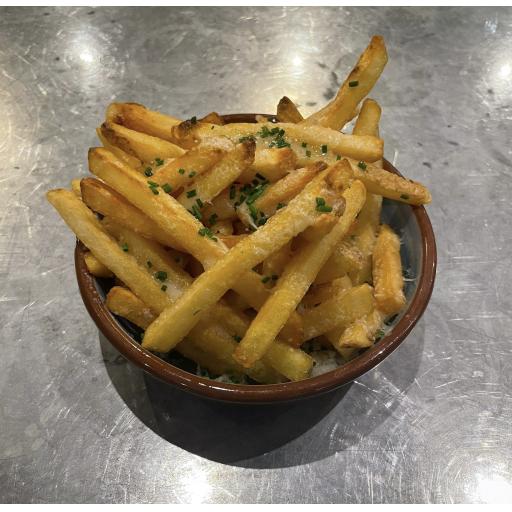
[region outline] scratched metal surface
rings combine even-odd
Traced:
[[[484,502],[512,500],[512,414],[511,225],[512,11],[508,9],[325,9],[95,9],[87,8],[19,9],[0,9],[0,276],[2,347],[0,362],[0,499],[9,502]],[[86,175],[86,149],[95,143],[94,130],[111,100],[137,101],[182,117],[209,112],[271,111],[284,93],[299,101],[307,114],[332,97],[337,86],[373,32],[385,35],[391,60],[373,96],[383,105],[382,129],[388,158],[410,177],[427,183],[435,199],[429,210],[438,241],[439,262],[437,283],[428,311],[403,346],[376,369],[339,393],[312,402],[262,410],[219,407],[163,389],[124,362],[99,336],[79,297],[72,260],[74,238],[43,198],[46,189],[69,185],[71,178]]]

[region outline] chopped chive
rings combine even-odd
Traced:
[[[163,271],[157,271],[154,275],[154,277],[158,280],[163,282],[163,281],[167,280],[168,274],[167,276],[167,272]]]
[[[156,165],[159,166],[163,165],[164,164],[164,160],[163,160],[158,157],[156,157],[155,160]]]
[[[361,161],[359,161],[358,164],[357,164],[360,169],[365,170],[367,169],[367,164],[365,162]]]
[[[311,157],[311,152],[310,150],[306,150],[306,153],[305,153],[308,158]]]
[[[390,325],[394,322],[398,315],[399,314],[396,314],[386,320],[384,323],[389,326]]]
[[[199,197],[198,199],[197,197],[196,202],[198,207],[201,208],[205,205],[204,204]]]
[[[234,199],[235,197],[236,192],[235,185],[231,185],[230,189],[229,196],[230,199]]]
[[[274,273],[271,277],[271,278],[273,281],[277,280],[279,276],[275,274]]]
[[[332,212],[333,207],[326,205],[316,206],[316,210],[323,213],[328,213]]]
[[[248,203],[248,207],[250,212],[251,217],[256,223],[257,219],[257,210],[252,203]]]
[[[261,175],[263,174],[258,173],[257,172],[255,176],[261,180],[264,181],[266,180],[265,176]]]
[[[196,171],[193,171],[189,173],[188,177],[191,178],[195,176],[196,175]]]
[[[399,197],[402,199],[407,200],[409,199],[409,196],[405,194],[403,194]]]
[[[202,215],[199,209],[195,203],[191,208],[190,213],[199,220],[203,219],[202,218]]]
[[[306,142],[302,142],[302,144],[301,144],[303,148],[306,148],[307,147],[307,143]]]
[[[269,276],[264,276],[261,280],[261,282],[265,284],[266,283],[269,281],[270,281],[271,277]]]
[[[121,246],[121,247],[124,252],[128,252],[128,245],[127,243],[123,243]]]
[[[179,174],[183,175],[183,173],[184,175],[186,171],[184,170],[186,169],[181,168],[178,170]]]
[[[191,190],[186,193],[187,198],[191,198],[197,195],[197,193],[195,189]]]
[[[237,203],[239,205],[240,205],[246,200],[247,196],[245,194],[241,194],[239,197],[239,199]]]
[[[384,332],[381,328],[378,332],[377,330],[375,341],[378,341],[383,338],[385,333]]]
[[[337,161],[341,160],[341,156],[339,155],[336,156],[336,161]]]
[[[263,226],[267,221],[267,218],[265,217],[260,218],[257,222],[258,227],[259,226]]]
[[[243,339],[241,337],[237,335],[233,335],[233,339],[237,342],[239,342]]]
[[[208,222],[211,225],[209,226],[213,226],[217,221],[218,215],[214,213],[209,217]]]
[[[152,262],[148,260],[146,263],[147,267],[150,268],[153,266]]]
[[[167,285],[162,285],[161,288],[161,290],[165,292],[167,289]]]
[[[316,197],[316,205],[318,206],[322,206],[326,204],[325,199],[322,197]]]
[[[205,237],[205,236],[213,240],[213,241],[217,241],[217,238],[215,237],[210,229],[206,227],[202,227],[198,232],[199,235],[203,237]]]
[[[255,139],[256,138],[252,135],[248,135],[239,138],[239,143],[241,143],[247,141],[254,141]]]
[[[158,195],[159,193],[159,192],[156,188],[152,187],[150,187],[150,189],[154,195]]]
[[[152,169],[151,167],[147,167],[144,172],[144,173],[147,177],[151,177],[153,174]]]
[[[150,188],[155,188],[159,186],[159,184],[153,181],[148,180],[147,182]]]
[[[197,122],[197,117],[195,116],[193,116],[190,120],[192,124],[196,124]]]
[[[327,154],[328,148],[328,146],[324,144],[324,145],[321,146],[321,151],[323,155]]]
[[[355,87],[359,85],[359,81],[350,81],[349,83],[349,87]]]
[[[170,184],[166,183],[164,184],[163,184],[161,188],[163,189],[165,193],[169,193],[168,194],[172,192],[172,188]]]
[[[284,203],[278,203],[276,207],[276,210],[278,210],[285,207],[287,205]]]
[[[259,185],[259,180],[257,179],[253,179],[252,182],[252,184],[256,186]]]

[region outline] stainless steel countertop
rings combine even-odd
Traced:
[[[0,181],[0,287],[2,343],[0,362],[0,499],[9,502],[482,502],[512,500],[512,322],[511,318],[512,184],[512,9],[413,8],[225,8],[221,9],[1,8],[0,13]],[[272,112],[284,93],[299,101],[305,113],[312,112],[330,97],[374,32],[385,35],[391,61],[373,95],[383,106],[382,132],[388,157],[403,173],[430,186],[435,201],[428,208],[437,238],[439,262],[436,286],[427,312],[402,347],[375,369],[333,397],[264,410],[224,408],[161,388],[119,357],[99,335],[79,297],[73,266],[74,238],[43,197],[48,188],[67,186],[72,178],[85,175],[87,147],[97,144],[94,131],[111,100],[134,101],[183,117],[215,110],[222,112]]]

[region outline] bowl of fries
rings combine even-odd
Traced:
[[[383,142],[379,135],[380,105],[366,97],[386,65],[387,57],[383,39],[375,36],[333,101],[306,119],[286,96],[279,103],[276,115],[238,114],[221,116],[215,113],[183,121],[134,103],[114,103],[108,107],[105,122],[96,130],[103,147],[89,149],[89,169],[94,176],[73,181],[71,190],[58,189],[48,192],[48,199],[76,235],[75,264],[80,291],[88,311],[106,338],[129,360],[161,380],[202,396],[230,402],[263,403],[303,398],[338,388],[374,367],[400,345],[422,315],[434,285],[436,259],[435,238],[424,206],[432,200],[425,186],[404,178],[383,156]],[[339,131],[356,116],[351,134]]]

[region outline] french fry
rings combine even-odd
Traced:
[[[322,303],[316,307],[308,310],[303,314],[304,336],[304,341],[308,340],[327,333],[336,328],[344,328],[359,318],[371,312],[374,306],[374,301],[371,286],[364,284],[357,287],[351,288]]]
[[[375,299],[379,309],[388,314],[393,314],[398,312],[404,305],[406,301],[403,291],[403,278],[400,254],[400,240],[390,227],[385,224],[381,226],[375,245],[373,255],[373,276],[375,292]]]
[[[219,114],[215,112],[211,112],[199,120],[199,122],[209,123],[219,125],[224,125],[225,123],[223,119]]]
[[[174,140],[184,147],[191,147],[210,137],[225,136],[236,142],[241,138],[250,136],[258,138],[258,146],[263,145],[268,146],[273,140],[272,136],[261,137],[261,133],[267,134],[274,130],[284,130],[283,139],[289,143],[294,142],[300,145],[306,144],[311,156],[307,163],[328,155],[334,159],[339,155],[367,162],[373,162],[382,158],[383,154],[383,141],[377,137],[369,136],[359,136],[344,134],[332,129],[321,126],[310,126],[301,124],[285,123],[270,123],[266,124],[250,123],[234,123],[220,126],[204,123],[189,124],[182,123],[173,128]],[[304,159],[299,158],[298,165],[303,166]],[[326,153],[322,149],[327,149]]]
[[[215,197],[210,205],[205,205],[203,212],[203,219],[223,220],[232,220],[237,217],[234,205],[236,200],[235,195],[235,188],[232,193],[228,188]],[[209,221],[210,225],[211,221]]]
[[[106,120],[146,134],[166,140],[170,141],[170,134],[173,126],[182,122],[179,119],[154,111],[148,109],[142,105],[134,103],[112,103],[107,109]]]
[[[142,176],[119,160],[111,153],[103,148],[94,148],[89,151],[89,167],[91,172],[105,181],[130,201],[135,207],[135,211],[139,208],[158,225],[159,229],[174,241],[174,248],[178,243],[206,268],[210,267],[228,251],[224,244],[208,237],[203,225],[193,216],[188,213],[174,198],[167,194],[155,194]],[[270,292],[262,284],[259,275],[252,271],[248,271],[233,282],[233,289],[238,293],[255,309],[259,309],[267,299]],[[283,337],[285,341],[295,342],[291,335],[297,331],[291,327],[288,338],[287,331],[283,329]],[[301,222],[306,222],[307,215],[300,214],[298,222],[292,222],[294,227],[301,226]],[[109,215],[124,225],[115,215],[115,211],[111,211]]]
[[[297,107],[292,100],[285,96],[279,101],[277,108],[277,117],[280,122],[299,123],[304,119],[302,115],[299,111]]]
[[[211,229],[213,233],[220,236],[222,240],[225,244],[224,237],[231,236],[233,235],[233,226],[231,220],[223,220],[219,221],[216,221]]]
[[[178,200],[186,209],[191,210],[196,206],[196,213],[200,211],[204,204],[209,203],[219,194],[232,183],[236,180],[243,170],[251,165],[254,160],[255,144],[253,141],[244,141],[236,146],[234,150],[228,153],[210,170],[194,179],[193,183],[190,185],[179,195]],[[199,212],[196,216],[202,217]]]
[[[318,218],[313,225],[309,227],[300,234],[298,238],[302,241],[309,242],[314,242],[319,240],[329,232],[333,227],[337,220],[332,216],[328,214],[325,214],[318,217]]]
[[[250,183],[256,178],[256,174],[263,175],[269,182],[274,182],[285,176],[287,173],[296,167],[297,158],[295,152],[288,146],[283,148],[258,148],[255,153],[255,157],[254,162],[251,167],[244,170],[237,180],[241,183]]]
[[[223,149],[199,146],[196,148],[192,149],[181,156],[166,162],[161,166],[153,168],[153,174],[150,179],[160,185],[169,184],[173,191],[176,191],[183,187],[188,185],[191,181],[212,168],[226,153]]]
[[[304,120],[301,124],[309,126],[318,125],[338,130],[341,130],[350,119],[353,112],[362,99],[368,94],[375,84],[380,76],[387,62],[387,52],[385,47],[384,40],[381,36],[373,36],[369,45],[360,57],[356,65],[340,88],[335,98],[322,109]]]
[[[236,350],[234,356],[237,361],[245,367],[250,367],[266,353],[270,345],[282,328],[289,316],[296,308],[306,293],[319,271],[325,263],[336,246],[345,236],[364,203],[366,194],[364,185],[356,181],[342,194],[347,204],[343,215],[329,233],[317,242],[312,242],[296,254],[287,266],[275,287],[272,295],[258,313]]]
[[[93,275],[97,277],[106,278],[114,277],[113,276],[112,272],[99,261],[97,259],[92,253],[88,251],[84,255],[84,260],[86,264],[88,271]]]
[[[327,188],[325,177],[329,170],[325,170],[307,185],[303,192],[294,198],[287,207],[279,211],[262,227],[231,249],[226,255],[199,277],[178,302],[161,314],[148,329],[144,341],[144,347],[159,351],[168,351],[189,333],[198,320],[198,313],[209,307],[219,299],[228,289],[232,288],[239,278],[285,244],[314,221],[317,215],[315,198],[320,197],[335,198],[334,194]]]
[[[337,350],[341,349],[354,348],[358,349],[365,348],[372,346],[374,342],[377,333],[381,327],[386,315],[377,308],[370,313],[352,323],[344,330],[342,335],[333,345]]]
[[[101,133],[106,140],[112,145],[118,147],[127,153],[146,163],[150,163],[155,166],[162,165],[158,163],[168,158],[173,158],[181,156],[186,152],[182,148],[163,139],[129,129],[121,125],[113,123],[105,122],[100,127]]]
[[[165,287],[165,290],[174,302],[194,280],[186,273],[158,243],[144,238],[116,222],[108,217],[106,217],[100,222],[105,230],[118,241],[125,252],[134,256],[140,265],[146,267],[147,271],[160,281],[161,287]]]
[[[381,114],[381,108],[375,100],[368,98],[363,101],[363,103],[352,132],[355,135],[370,135],[379,136],[379,125]]]
[[[106,297],[106,306],[111,312],[128,320],[142,329],[146,329],[156,317],[149,307],[128,289],[118,286],[114,286],[109,291]]]
[[[81,198],[81,194],[80,185],[81,180],[79,179],[73,179],[71,182],[71,188],[72,190],[78,198]]]
[[[337,246],[328,260],[318,274],[315,280],[315,284],[321,284],[329,282],[337,278],[342,277],[351,272],[357,271],[361,269],[364,262],[363,257],[359,249],[355,246],[353,242],[348,240],[342,240]]]
[[[125,162],[126,164],[140,172],[143,172],[145,167],[143,165],[142,161],[136,157],[126,152],[119,147],[115,145],[110,143],[104,135],[103,135],[101,127],[97,127],[96,131],[98,138],[104,147],[116,155],[116,157]]]
[[[180,246],[178,242],[160,228],[153,220],[148,217],[141,211],[130,203],[121,195],[104,183],[96,179],[90,178],[81,179],[81,191],[83,200],[93,211],[109,217],[126,227],[147,238],[158,241],[161,245],[170,246],[179,250]]]
[[[270,255],[267,259],[263,261],[262,268],[262,272],[264,276],[270,278],[270,282],[274,281],[281,275],[287,264],[292,258],[291,241],[277,251]]]
[[[47,192],[47,199],[53,205],[70,228],[99,261],[120,279],[157,314],[170,305],[170,298],[160,289],[160,285],[148,275],[145,269],[139,265],[133,256],[123,251],[121,247],[104,231],[99,221],[88,207],[69,190],[57,189]]]
[[[352,282],[348,276],[344,276],[335,279],[330,282],[318,285],[312,285],[302,300],[302,305],[308,308],[316,307],[323,302],[352,287]]]

